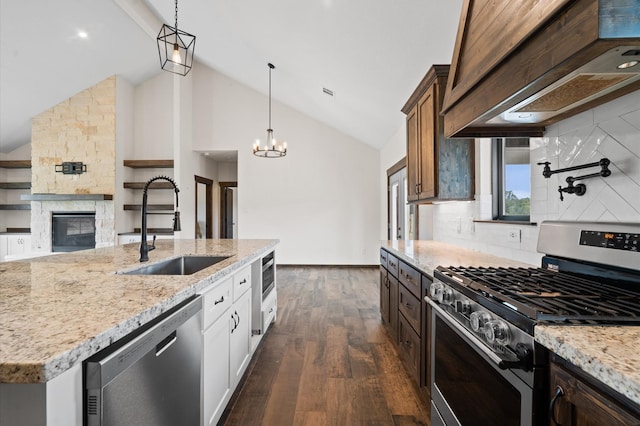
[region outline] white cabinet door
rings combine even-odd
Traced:
[[[139,243],[141,240],[140,235],[119,235],[118,238],[118,242],[120,245],[124,244],[135,243]]]
[[[118,244],[120,245],[132,243],[140,243],[141,239],[141,234],[126,234],[124,235],[118,235]],[[152,233],[148,235],[148,240],[149,244],[151,244],[154,234],[158,240],[163,239],[174,239],[173,235],[167,234],[156,234]]]
[[[0,235],[0,261],[4,261],[7,254],[7,242],[8,236],[6,235]]]
[[[230,314],[228,310],[204,332],[203,337],[202,394],[202,409],[203,415],[202,424],[207,425],[216,425],[222,414],[232,394],[229,369],[230,363],[229,355],[230,335]]]
[[[29,255],[31,251],[31,235],[7,235],[7,247],[6,258],[12,258],[19,259]]]
[[[245,371],[250,359],[251,349],[251,292],[245,292],[232,307],[230,345],[230,356],[231,368],[230,368],[232,388],[236,386]]]

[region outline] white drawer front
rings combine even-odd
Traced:
[[[267,329],[274,320],[276,316],[277,312],[277,295],[275,290],[271,292],[271,293],[262,308],[262,334],[266,333]]]
[[[234,302],[249,289],[251,288],[251,267],[246,267],[240,271],[235,274],[233,278],[234,296]]]
[[[203,330],[205,330],[231,306],[232,302],[232,279],[229,278],[217,285],[212,289],[204,294],[203,299]]]

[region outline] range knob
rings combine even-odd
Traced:
[[[456,300],[455,303],[455,308],[456,312],[457,312],[464,315],[468,315],[471,311],[471,306],[468,300]]]
[[[508,326],[504,321],[498,320],[494,320],[486,323],[483,329],[486,341],[491,344],[495,343],[504,346],[508,345],[511,341],[510,332]]]
[[[430,285],[430,295],[431,299],[436,300],[438,300],[439,295],[442,291],[444,287],[445,286],[441,283],[439,282],[435,282]]]
[[[483,328],[487,322],[491,321],[491,316],[486,312],[477,311],[470,314],[470,320],[471,326],[473,331],[478,332],[483,329]]]
[[[449,288],[444,287],[438,294],[437,297],[438,302],[442,304],[446,304],[449,305],[453,303],[454,302],[453,295],[453,291]]]

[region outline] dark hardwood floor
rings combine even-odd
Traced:
[[[428,425],[428,410],[401,364],[389,335],[381,324],[379,310],[379,273],[377,268],[339,267],[279,267],[277,271],[278,317],[267,333],[250,368],[251,372],[227,409],[220,424],[233,425]]]

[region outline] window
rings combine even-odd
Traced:
[[[531,182],[530,175],[529,138],[524,138],[493,139],[493,194],[497,194],[493,198],[493,220],[530,221],[530,215]]]

